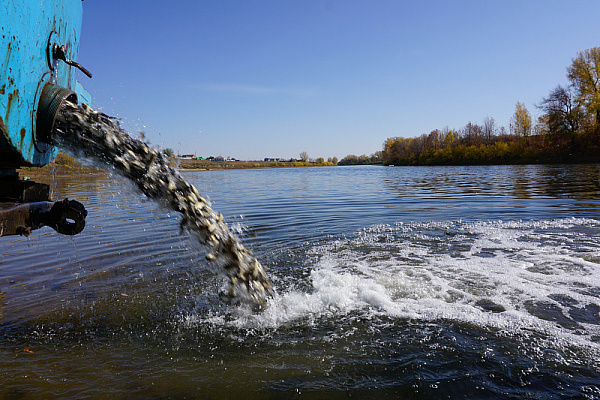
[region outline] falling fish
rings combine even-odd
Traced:
[[[130,180],[149,198],[168,208],[182,214],[181,227],[192,233],[200,243],[207,247],[206,259],[219,266],[228,279],[225,295],[235,303],[245,303],[259,309],[265,306],[267,302],[274,294],[273,286],[264,268],[252,253],[244,247],[238,238],[232,234],[220,213],[216,213],[192,185],[185,181],[160,151],[127,134],[114,119],[85,105],[80,106],[69,101],[65,101],[56,120],[53,135],[56,144],[75,153],[111,166],[118,172]]]

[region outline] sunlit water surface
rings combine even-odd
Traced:
[[[35,399],[60,398],[160,399],[223,398],[265,399],[312,398],[434,399],[449,398],[577,398],[600,399],[600,165],[556,166],[436,167],[339,167],[196,172],[183,174],[206,197],[268,269],[278,293],[268,309],[259,315],[227,307],[217,296],[223,281],[205,261],[202,250],[179,229],[179,217],[157,208],[120,177],[80,174],[57,176],[52,184],[56,197],[82,201],[89,213],[85,230],[71,239],[44,227],[28,237],[1,237],[0,288],[0,398]]]

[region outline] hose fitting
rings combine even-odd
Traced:
[[[54,144],[52,136],[55,120],[60,110],[62,103],[66,100],[76,103],[78,101],[76,93],[66,88],[56,85],[47,83],[43,88],[38,105],[36,120],[36,139],[39,141],[50,144]]]

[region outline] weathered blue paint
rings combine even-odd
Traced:
[[[3,0],[0,7],[0,169],[6,169],[29,165],[42,166],[53,160],[58,150],[50,144],[37,140],[36,117],[40,96],[44,85],[51,83],[73,90],[79,95],[80,99],[89,102],[89,96],[76,81],[76,68],[52,57],[52,49],[54,45],[65,46],[67,58],[77,60],[82,18],[82,0]]]

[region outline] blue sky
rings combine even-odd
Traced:
[[[83,25],[78,61],[95,74],[91,80],[80,73],[79,80],[92,96],[92,105],[122,119],[124,127],[134,133],[143,130],[151,144],[201,156],[219,155],[251,160],[267,157],[297,157],[305,150],[312,158],[368,154],[381,150],[386,137],[414,137],[438,128],[463,128],[468,122],[481,123],[487,115],[507,127],[517,101],[522,101],[535,117],[540,113],[534,106],[558,84],[567,84],[566,68],[579,51],[600,45],[600,5],[597,0],[544,0],[404,1],[220,0],[216,1],[88,0],[83,2]]]

